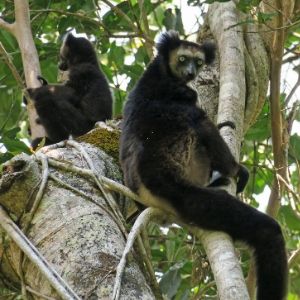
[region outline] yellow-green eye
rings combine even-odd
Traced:
[[[178,60],[181,62],[184,62],[186,59],[186,57],[184,56],[179,56]]]
[[[203,60],[202,59],[198,59],[197,61],[197,65],[200,66],[203,64]]]

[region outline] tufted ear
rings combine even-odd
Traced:
[[[160,35],[158,42],[156,45],[156,47],[158,51],[158,53],[166,57],[170,51],[178,47],[179,47],[181,41],[179,35],[177,31],[171,30],[166,32],[165,32]]]
[[[216,48],[215,44],[211,42],[205,42],[200,46],[202,51],[204,52],[205,56],[205,63],[208,64],[212,63],[213,62],[215,58]]]
[[[68,46],[73,45],[77,38],[71,33],[69,31],[69,34],[68,32],[64,38],[64,44],[66,44]]]

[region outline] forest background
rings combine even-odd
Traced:
[[[250,171],[251,176],[247,188],[242,196],[242,200],[276,217],[283,229],[289,257],[290,277],[288,300],[300,300],[300,135],[300,59],[300,24],[299,1],[286,1],[285,5],[293,3],[293,8],[287,17],[285,7],[278,7],[278,1],[237,0],[236,11],[241,19],[228,30],[251,32],[248,28],[255,28],[252,34],[269,35],[277,35],[277,43],[273,49],[266,43],[266,49],[269,60],[270,81],[268,90],[255,117],[244,126],[240,158]],[[101,67],[107,77],[114,96],[114,116],[119,118],[128,93],[136,82],[155,53],[154,44],[159,32],[171,29],[177,30],[183,38],[200,41],[211,36],[204,31],[207,26],[208,7],[215,1],[190,0],[186,1],[134,1],[116,1],[70,0],[66,1],[39,0],[29,1],[31,29],[41,68],[41,74],[50,82],[57,82],[59,48],[64,34],[71,30],[90,39],[96,48]],[[162,292],[170,299],[215,299],[217,292],[213,274],[205,251],[201,242],[186,228],[173,225],[167,228],[151,223],[147,231],[151,253],[151,261]],[[28,112],[23,102],[23,92],[26,86],[21,47],[7,25],[14,22],[16,1],[5,0],[0,3],[0,160],[1,166],[20,153],[32,154],[28,145],[30,141]],[[0,271],[0,293],[8,299],[15,299],[22,294],[21,290],[12,283],[11,287]],[[251,259],[249,253],[244,245],[237,245],[237,254],[241,264],[243,273],[246,278],[251,268]],[[280,91],[277,98],[274,94],[274,85]],[[217,90],[220,84],[217,78],[214,83]],[[250,277],[248,285],[252,286]],[[269,8],[263,11],[262,6]],[[282,34],[281,44],[279,38]]]

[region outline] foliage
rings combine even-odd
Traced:
[[[108,79],[114,95],[114,116],[120,115],[128,92],[138,79],[153,55],[153,46],[157,33],[162,30],[175,29],[185,36],[180,5],[173,4],[176,1],[152,1],[148,0],[142,1],[143,5],[139,6],[140,1],[135,0],[127,1],[117,0],[113,2],[85,0],[77,1],[30,0],[32,30],[41,63],[42,75],[50,82],[57,82],[57,63],[61,39],[66,32],[73,29],[79,34],[85,34],[95,45],[102,68]],[[166,230],[153,225],[149,230],[152,254],[152,261],[163,292],[171,299],[202,299],[216,296],[216,289],[206,256],[200,244],[182,228],[172,227]],[[22,102],[22,93],[6,63],[0,63],[0,164],[21,152],[30,152],[23,141],[29,138],[27,131],[28,124],[25,106]],[[270,125],[269,105],[267,101],[255,125],[247,132],[242,149],[242,157],[251,172],[250,181],[244,196],[252,206],[258,206],[258,196],[271,186],[273,178],[273,162]],[[292,187],[295,191],[296,196],[287,190],[284,196],[284,205],[280,211],[279,218],[286,236],[289,253],[300,247],[300,228],[299,224],[300,202],[299,198],[300,190],[299,169],[300,151],[300,133],[294,133],[290,139],[289,160],[289,168]],[[16,40],[4,30],[0,30],[0,40],[10,57],[19,74],[23,77],[21,56]],[[300,291],[300,268],[296,264],[292,270],[290,299],[299,299]],[[9,22],[13,22],[14,14],[13,1],[5,0],[0,3],[0,16]],[[287,33],[286,47],[290,52],[299,41],[300,28],[293,26]],[[258,6],[260,0],[240,0],[237,5],[242,12],[249,12]],[[249,267],[249,254],[240,247],[240,255],[245,275]],[[272,15],[256,11],[257,20],[263,23],[270,19]],[[291,109],[285,106],[285,95],[283,95],[282,104],[284,116],[288,116]],[[198,0],[189,0],[189,5],[201,6],[206,1]],[[300,121],[299,106],[296,119]],[[113,9],[105,3],[114,3]],[[208,4],[215,0],[207,0]],[[228,0],[218,0],[223,3]]]

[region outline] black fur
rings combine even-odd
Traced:
[[[29,94],[33,101],[39,117],[39,121],[44,127],[46,131],[48,144],[58,142],[67,138],[71,135],[76,136],[82,135],[92,129],[94,125],[97,121],[104,121],[112,117],[112,98],[107,81],[99,66],[95,51],[91,43],[86,38],[77,38],[68,33],[60,52],[60,60],[59,68],[65,71],[69,70],[69,80],[63,85],[48,85],[46,80],[40,76],[38,78],[44,86],[34,89],[28,89]]]
[[[215,58],[215,44],[211,43],[212,42],[207,42],[201,45],[188,41],[184,40],[180,40],[178,32],[172,30],[164,33],[162,33],[156,46],[157,50],[161,57],[163,57],[167,62],[168,60],[170,51],[171,51],[177,48],[181,45],[187,46],[191,46],[197,48],[205,54],[205,60],[206,64],[209,64],[213,62]]]
[[[224,122],[217,124],[217,128],[220,130],[222,128],[227,126],[232,128],[234,130],[236,129],[236,125],[231,121],[224,121]]]
[[[124,111],[124,120],[121,141],[120,159],[125,178],[125,183],[147,201],[159,207],[169,207],[174,210],[187,222],[209,230],[225,231],[235,240],[241,240],[253,247],[256,261],[258,291],[257,300],[283,300],[286,293],[287,265],[284,240],[280,227],[276,221],[223,190],[214,188],[214,183],[207,187],[209,176],[213,170],[219,171],[223,177],[233,176],[242,176],[239,189],[243,188],[248,178],[248,170],[236,162],[228,147],[220,135],[218,130],[208,118],[203,110],[196,106],[197,94],[181,80],[173,77],[168,66],[168,52],[173,50],[180,45],[192,43],[179,40],[178,35],[164,33],[158,44],[158,54],[129,95]],[[213,47],[199,46],[200,51],[205,51],[206,62],[211,62],[212,53],[208,53]],[[217,184],[225,182],[222,178]]]

